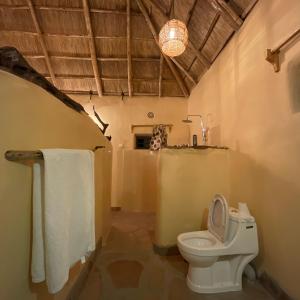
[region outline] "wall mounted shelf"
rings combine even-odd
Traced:
[[[135,132],[134,131],[134,128],[142,127],[143,128],[152,128],[159,125],[163,125],[169,128],[169,132],[171,132],[173,125],[174,124],[135,124],[131,125],[131,133]]]

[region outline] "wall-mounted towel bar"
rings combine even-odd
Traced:
[[[43,158],[43,153],[40,151],[20,151],[10,150],[5,152],[5,158],[10,161],[17,161],[36,160],[42,160]],[[97,146],[92,150],[95,151],[98,149],[105,148],[105,146]]]
[[[300,36],[300,28],[297,30],[290,36],[274,49],[267,49],[266,60],[272,64],[275,72],[279,72],[280,70],[280,64],[279,55],[282,48],[295,39]]]

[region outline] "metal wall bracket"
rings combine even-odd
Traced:
[[[280,62],[279,57],[280,51],[273,52],[271,49],[267,49],[266,56],[266,60],[272,64],[275,72],[279,72],[280,70]]]

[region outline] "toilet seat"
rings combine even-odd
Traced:
[[[220,241],[224,243],[226,241],[228,234],[229,212],[228,205],[226,200],[223,195],[216,194],[211,204],[209,209],[208,220],[208,230]]]
[[[177,238],[177,240],[180,245],[182,250],[188,253],[196,255],[203,254],[210,256],[215,255],[217,250],[225,250],[226,248],[223,243],[216,238],[212,233],[207,230],[205,231],[197,231],[185,233],[180,234]]]

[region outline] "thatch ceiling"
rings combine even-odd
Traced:
[[[0,47],[7,46],[16,47],[35,70],[44,76],[60,90],[68,94],[82,94],[91,92],[101,95],[128,95],[175,96],[188,96],[191,90],[210,66],[231,37],[239,28],[257,0],[88,0],[0,0]],[[157,34],[170,15],[185,22],[189,31],[189,44],[187,50],[179,57],[172,59],[162,56],[157,43]]]

